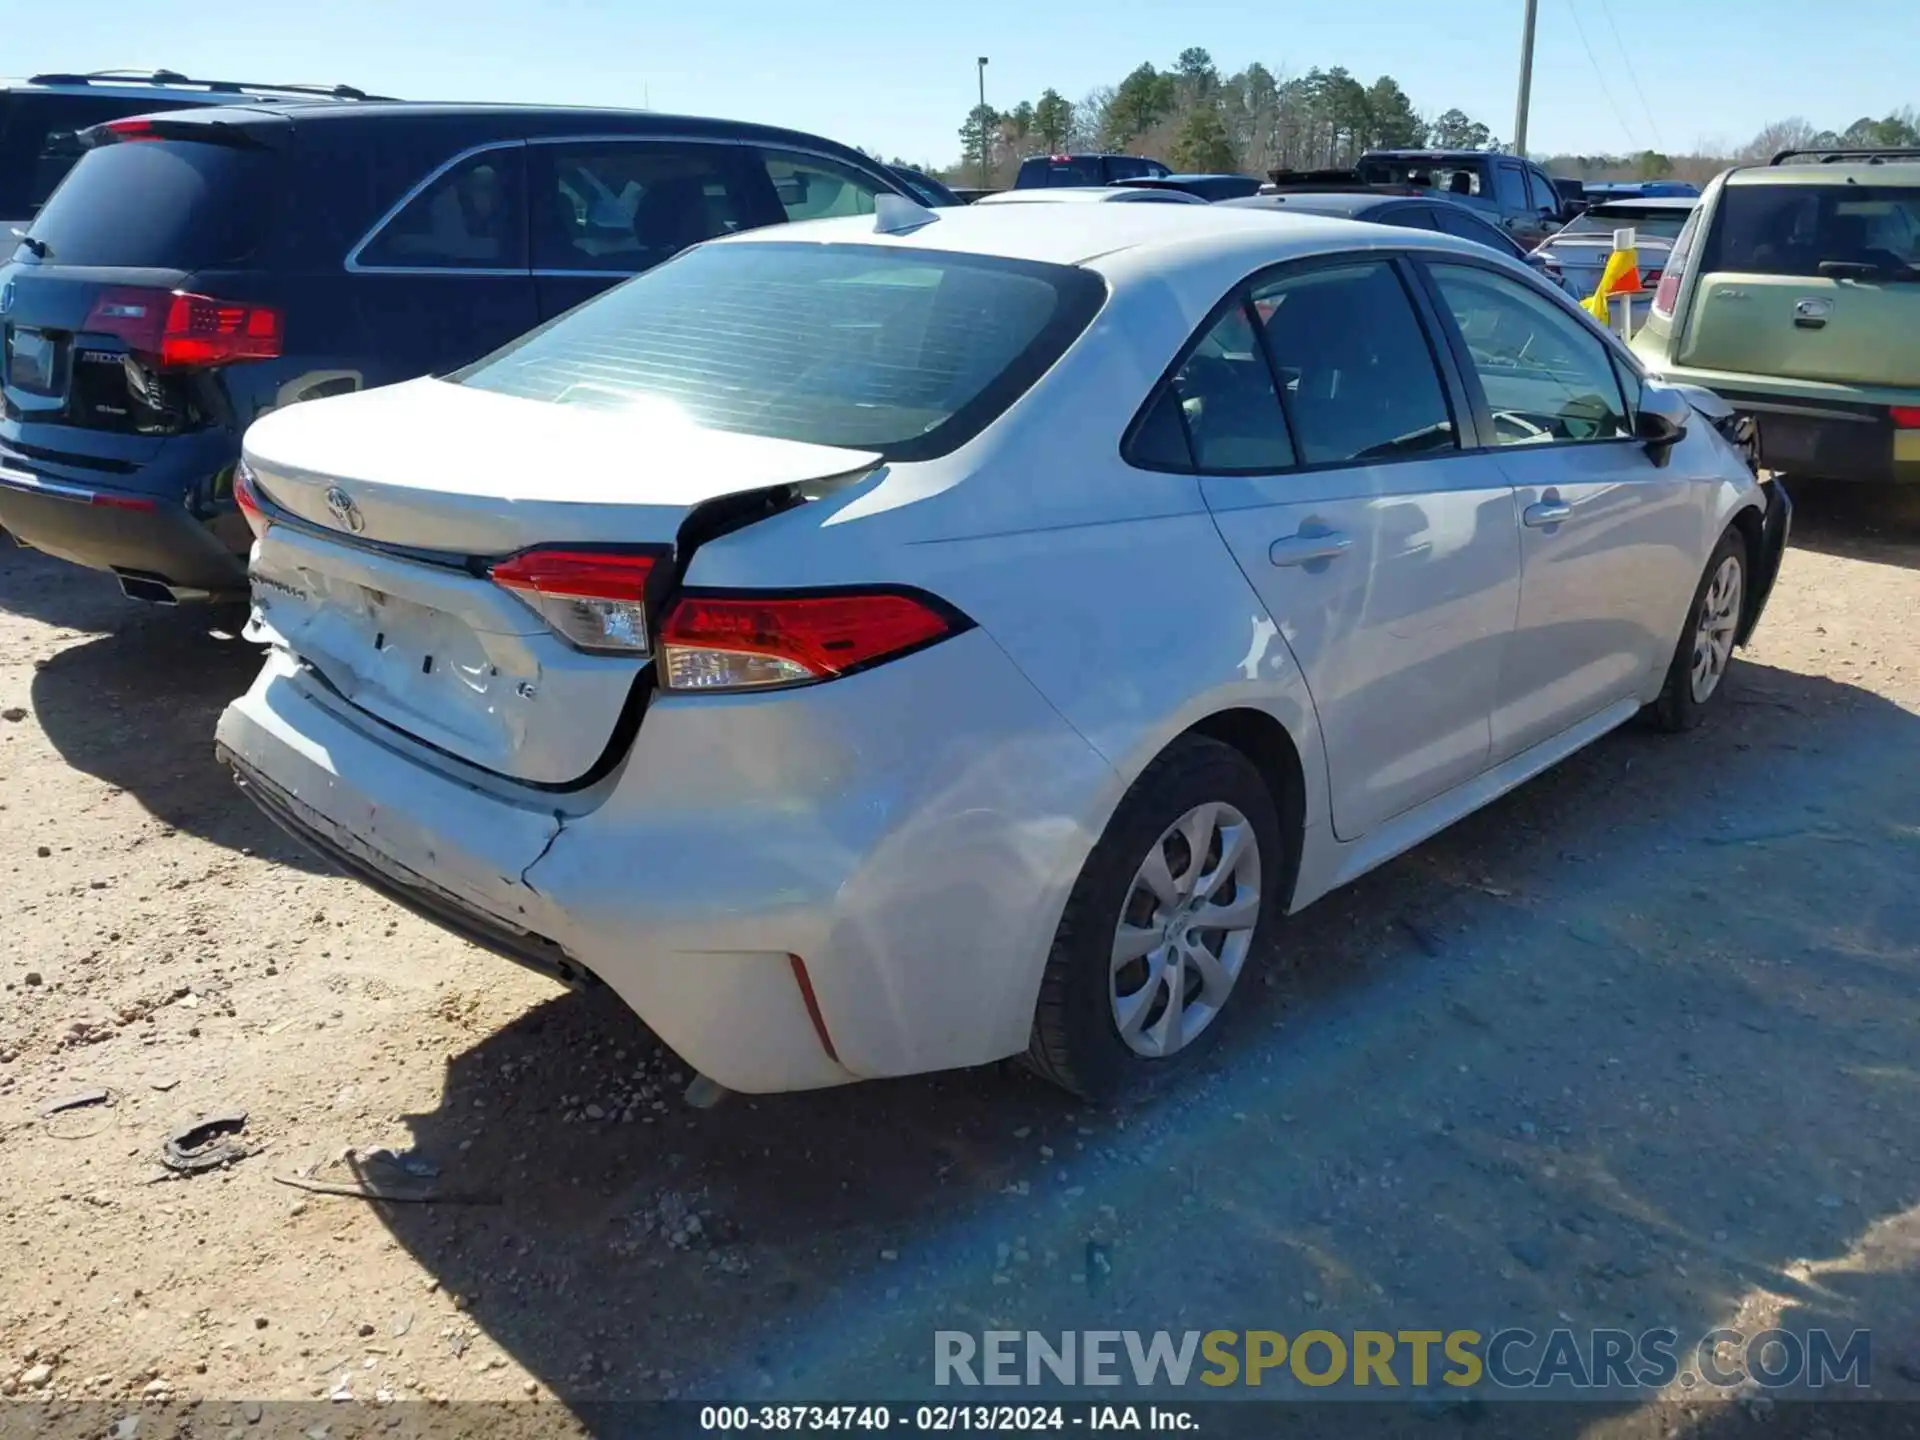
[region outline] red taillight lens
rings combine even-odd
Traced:
[[[1920,429],[1920,406],[1895,406],[1889,408],[1893,423],[1898,429]]]
[[[648,585],[664,555],[663,551],[603,550],[552,547],[525,551],[489,567],[489,578],[512,592],[541,615],[555,631],[577,648],[597,652],[643,655],[651,653],[646,604]]]
[[[666,615],[661,630],[663,683],[671,690],[705,692],[776,687],[828,679],[899,656],[963,630],[969,622],[930,597],[898,590],[824,595],[759,595],[748,592],[681,596]]]
[[[1651,307],[1654,312],[1665,318],[1672,318],[1677,300],[1680,278],[1678,274],[1670,270],[1662,273],[1658,281]]]
[[[270,524],[266,514],[258,491],[256,476],[243,461],[236,468],[233,481],[233,496],[239,509],[256,538],[263,538]]]
[[[181,291],[112,287],[99,293],[82,328],[88,333],[112,335],[160,368],[187,368],[217,365],[236,361],[279,357],[283,351],[283,319],[281,311],[271,306],[221,300]]]

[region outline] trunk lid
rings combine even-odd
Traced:
[[[246,436],[245,457],[266,505],[296,523],[271,524],[255,548],[253,566],[257,636],[297,654],[349,704],[461,760],[526,783],[562,787],[590,773],[606,751],[649,656],[582,652],[567,644],[528,603],[485,577],[486,562],[538,545],[672,548],[688,515],[707,501],[754,492],[784,491],[866,472],[880,461],[874,453],[697,428],[657,405],[613,409],[540,401],[427,379],[286,408],[259,421]]]
[[[1912,386],[1920,375],[1920,283],[1882,283],[1845,279],[1716,272],[1702,275],[1677,363],[1692,368],[1874,386]]]
[[[1805,177],[1788,168],[1747,183],[1728,182],[1713,215],[1688,320],[1674,360],[1692,368],[1869,386],[1912,386],[1920,375],[1920,184],[1887,184],[1866,168],[1866,181],[1826,173],[1823,165]]]

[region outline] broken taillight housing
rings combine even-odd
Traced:
[[[488,576],[534,609],[564,640],[584,651],[644,656],[652,653],[647,609],[648,587],[666,554],[663,550],[544,547],[525,551],[490,566]]]
[[[901,588],[817,593],[712,592],[684,594],[674,602],[661,625],[662,681],[669,690],[706,693],[774,688],[831,679],[905,655],[968,628],[971,622],[947,605],[922,593]]]

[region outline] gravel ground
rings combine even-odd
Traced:
[[[1290,923],[1208,1070],[1145,1109],[1091,1113],[1010,1067],[687,1110],[683,1069],[615,1002],[572,994],[458,942],[307,860],[239,798],[211,758],[212,721],[256,666],[248,648],[198,615],[137,609],[96,577],[14,549],[0,552],[0,867],[5,884],[0,1011],[0,1393],[188,1415],[195,1401],[329,1400],[336,1418],[384,1398],[508,1399],[531,1430],[608,1398],[925,1395],[936,1328],[1475,1328],[1666,1324],[1694,1336],[1722,1323],[1872,1328],[1876,1393],[1920,1400],[1920,1028],[1920,524],[1892,520],[1874,498],[1803,496],[1794,551],[1722,714],[1678,740],[1631,727]],[[240,1109],[246,1159],[184,1180],[157,1164],[175,1126]],[[1594,1412],[1597,1434],[1718,1434],[1727,1406]],[[277,1184],[359,1177],[424,1200],[378,1202]],[[101,1088],[107,1100],[46,1116],[49,1104]]]

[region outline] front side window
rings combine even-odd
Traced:
[[[945,453],[1003,412],[1065,351],[1104,301],[1105,283],[1086,269],[933,251],[759,241],[699,246],[606,292],[453,376],[454,382],[549,403],[585,405],[726,431],[870,450],[904,461]]]
[[[544,270],[632,272],[651,267],[693,244],[750,226],[734,146],[605,141],[545,144],[532,147],[532,240],[534,268]]]
[[[1268,350],[1283,387],[1287,415],[1301,462],[1308,465],[1376,461],[1451,451],[1459,447],[1456,429],[1424,330],[1393,264],[1384,260],[1313,269],[1257,285],[1252,296],[1256,312],[1263,318]]]
[[[789,222],[874,213],[876,194],[889,192],[879,181],[835,160],[766,150],[763,155],[768,174]]]
[[[1630,437],[1631,427],[1616,373],[1604,341],[1575,316],[1521,282],[1474,267],[1440,263],[1429,267],[1445,304],[1459,328],[1494,421],[1497,442],[1503,446],[1613,440]]]
[[[522,147],[516,144],[480,151],[435,178],[359,250],[356,259],[360,268],[525,271],[527,263]]]

